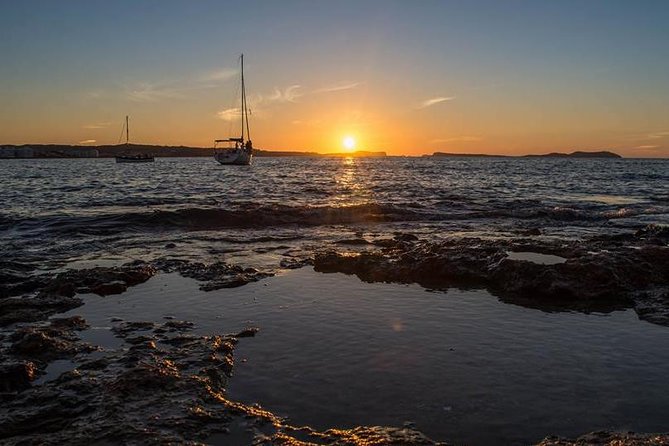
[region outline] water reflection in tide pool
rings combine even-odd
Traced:
[[[319,274],[307,268],[239,288],[205,293],[198,290],[195,282],[172,275],[160,275],[120,296],[102,298],[86,295],[87,305],[70,313],[83,315],[93,325],[109,324],[110,316],[131,320],[161,320],[164,315],[197,322],[199,332],[232,332],[252,324],[262,329],[254,339],[242,339],[236,351],[235,374],[227,390],[233,399],[258,403],[295,423],[321,428],[366,425],[399,425],[408,420],[433,438],[467,444],[524,444],[550,434],[575,435],[598,429],[666,431],[669,395],[664,391],[669,370],[669,329],[639,321],[632,310],[607,314],[551,313],[505,304],[483,291],[453,291],[432,294],[419,287],[387,284],[368,284],[340,274]]]

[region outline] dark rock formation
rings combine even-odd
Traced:
[[[538,446],[614,446],[663,446],[669,444],[669,434],[641,434],[630,432],[607,432],[601,431],[587,434],[575,439],[568,439],[552,436],[545,439],[536,445]]]
[[[635,307],[642,319],[669,326],[669,300],[665,291],[669,284],[669,247],[643,243],[648,232],[659,233],[651,228],[627,240],[599,238],[584,242],[540,241],[527,239],[511,240],[456,239],[433,243],[388,239],[380,250],[356,252],[327,251],[316,255],[314,265],[315,271],[353,274],[367,282],[382,282],[417,283],[426,287],[442,289],[450,287],[473,288],[486,288],[504,301],[549,311],[560,310],[607,311],[624,308]],[[566,257],[565,263],[542,264],[508,258],[507,251],[528,251]]]
[[[237,265],[233,265],[222,262],[216,262],[208,265],[203,263],[169,259],[162,259],[154,262],[155,267],[164,272],[177,272],[185,277],[192,278],[202,282],[200,289],[204,291],[210,291],[223,288],[230,288],[237,287],[269,277],[273,275],[273,273],[259,271],[254,268],[247,268]]]

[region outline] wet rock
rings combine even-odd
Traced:
[[[60,330],[75,330],[79,331],[84,330],[90,328],[90,325],[80,316],[74,316],[67,318],[53,318],[49,321],[52,328]]]
[[[107,352],[104,357],[82,362],[77,368],[39,386],[27,387],[0,405],[0,443],[5,444],[195,444],[205,443],[208,436],[215,432],[229,432],[231,423],[243,424],[265,435],[266,444],[300,445],[307,437],[320,444],[344,445],[367,444],[437,444],[410,427],[400,428],[364,427],[348,430],[332,430],[321,432],[305,427],[297,428],[257,405],[249,405],[227,400],[224,390],[234,365],[233,350],[238,338],[229,335],[199,336],[181,334],[174,337],[167,334],[156,335],[163,348],[157,350],[151,341]],[[127,322],[120,325],[126,339],[144,336],[148,329],[164,327],[148,322]],[[257,434],[253,444],[263,444]],[[18,386],[25,386],[25,381],[17,380]],[[61,324],[73,328],[80,324]],[[256,329],[248,329],[247,333],[256,333]]]
[[[157,269],[166,272],[177,272],[185,277],[192,278],[202,282],[200,289],[204,291],[210,291],[225,288],[230,288],[237,287],[275,275],[270,272],[262,272],[252,268],[247,268],[237,265],[228,264],[224,262],[217,262],[210,264],[171,259],[160,259],[153,263]]]
[[[162,325],[163,328],[168,329],[168,331],[184,331],[192,329],[194,327],[194,323],[187,321],[169,320]]]
[[[366,245],[370,244],[370,242],[362,238],[355,238],[351,239],[347,239],[339,240],[335,242],[336,244],[345,245]]]
[[[654,323],[661,325],[669,325],[669,288],[666,287],[637,292],[634,297],[634,307],[639,319]]]
[[[55,359],[71,357],[81,352],[90,352],[95,348],[87,344],[81,343],[73,333],[46,327],[24,327],[15,331],[10,338],[12,342],[9,352],[17,356],[44,361],[49,361]]]
[[[64,312],[82,305],[83,301],[77,298],[48,295],[43,295],[34,297],[24,297],[20,298],[12,297],[4,298],[0,299],[0,327],[19,322],[33,322],[43,320],[55,313]]]
[[[156,271],[152,266],[141,262],[134,262],[118,267],[99,267],[90,269],[66,271],[57,275],[40,291],[44,294],[67,296],[72,296],[76,293],[93,293],[101,295],[119,294],[125,291],[129,287],[143,283],[154,275]]]
[[[83,362],[77,367],[82,370],[102,370],[106,368],[110,365],[110,361],[105,358],[101,358],[93,360]]]
[[[637,231],[635,235],[638,239],[643,240],[650,244],[655,244],[660,246],[669,244],[669,226],[665,225],[661,225],[651,224]]]
[[[37,368],[33,362],[29,361],[22,361],[12,362],[4,362],[0,363],[0,392],[16,392],[24,390],[30,387],[32,381],[36,378]]]
[[[150,392],[157,389],[166,390],[173,386],[177,385],[181,376],[179,371],[174,362],[166,359],[156,359],[149,363],[143,363],[133,368],[123,372],[110,384],[110,388],[113,393],[139,393]]]
[[[520,234],[526,236],[538,236],[542,234],[541,229],[537,228],[529,228],[520,231]]]
[[[123,338],[132,333],[137,331],[144,330],[151,330],[155,328],[156,324],[152,322],[148,321],[133,321],[129,322],[123,322],[116,326],[112,328],[112,332],[114,332],[119,337]]]
[[[394,239],[399,241],[406,242],[412,242],[417,241],[419,240],[417,236],[413,234],[407,233],[397,233],[394,235]]]
[[[568,439],[555,436],[547,437],[536,446],[593,446],[597,445],[618,446],[657,446],[669,444],[669,433],[657,434],[645,434],[629,432],[609,432],[601,431],[587,434],[574,439]]]
[[[635,299],[640,300],[636,308],[643,313],[646,320],[669,326],[669,314],[663,293],[652,296],[640,292],[669,286],[669,248],[654,245],[628,246],[618,240],[599,239],[586,242],[511,240],[488,240],[463,238],[438,242],[389,243],[380,250],[359,252],[326,251],[315,255],[314,270],[321,272],[337,272],[357,275],[362,281],[374,282],[417,283],[428,288],[443,289],[454,286],[462,288],[485,288],[505,301],[533,308],[549,310],[609,311],[633,307]],[[506,253],[511,250],[535,252],[561,256],[567,259],[564,263],[542,264],[508,258]]]
[[[240,338],[249,337],[254,337],[260,330],[259,328],[255,327],[249,327],[239,332],[234,336]]]
[[[213,336],[212,339],[212,351],[217,352],[222,352],[226,354],[232,353],[235,345],[237,341],[235,339],[227,338],[220,336]]]
[[[298,269],[312,264],[313,260],[310,258],[298,258],[291,257],[287,258],[283,258],[280,262],[280,267],[287,269]]]

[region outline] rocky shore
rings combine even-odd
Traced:
[[[369,444],[438,444],[411,427],[360,427],[348,430],[333,429],[322,431],[299,427],[255,405],[247,405],[227,399],[225,388],[233,372],[235,346],[240,342],[251,342],[259,327],[250,326],[240,332],[196,335],[193,322],[166,319],[162,322],[110,319],[113,334],[123,347],[111,350],[83,341],[80,333],[90,327],[83,318],[76,316],[64,318],[56,315],[84,304],[79,294],[90,293],[104,296],[122,293],[160,273],[175,272],[200,282],[202,291],[241,286],[271,276],[282,268],[297,268],[311,264],[316,271],[352,274],[367,282],[417,283],[429,289],[485,288],[504,302],[547,311],[604,312],[633,307],[641,320],[669,327],[669,229],[651,225],[634,233],[572,241],[541,236],[541,230],[520,232],[517,237],[503,239],[451,238],[434,241],[399,232],[393,237],[360,233],[321,249],[285,252],[280,267],[264,270],[221,262],[207,264],[168,258],[147,262],[137,261],[118,266],[39,274],[26,266],[7,262],[0,265],[0,444],[90,444],[94,441],[111,444],[196,444],[225,443],[226,437],[250,444],[317,444],[346,445]],[[657,445],[669,443],[667,434],[604,433],[592,433],[572,440],[548,436],[539,445]],[[72,368],[51,381],[40,382],[53,361],[70,361]],[[525,253],[520,259],[512,253]]]

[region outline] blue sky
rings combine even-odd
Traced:
[[[246,53],[249,94],[256,94],[253,125],[263,146],[268,148],[329,151],[337,148],[340,135],[354,133],[364,149],[382,149],[397,153],[426,153],[436,150],[512,153],[555,150],[613,148],[632,156],[669,156],[669,103],[669,2],[663,1],[450,1],[300,1],[290,2],[256,1],[232,2],[208,1],[41,1],[5,2],[0,5],[0,98],[4,105],[0,115],[0,143],[95,141],[99,143],[116,143],[118,123],[129,113],[137,123],[137,138],[146,143],[207,145],[230,127],[221,112],[234,109],[236,56]],[[443,99],[421,109],[424,101]]]

